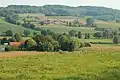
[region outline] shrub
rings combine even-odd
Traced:
[[[50,42],[47,42],[43,43],[43,51],[47,51],[50,52],[54,51],[54,47]]]
[[[71,30],[70,32],[69,30],[69,34],[71,37],[75,37],[76,31],[75,30]]]
[[[91,47],[91,43],[85,43],[85,47]]]
[[[36,36],[37,34],[41,34],[37,32],[33,32],[33,35]]]
[[[34,49],[37,44],[32,38],[30,39],[28,39],[25,43],[25,47],[29,50],[34,50]]]
[[[4,33],[6,33],[6,36],[12,36],[13,34],[14,33],[10,30],[8,30]]]
[[[78,38],[81,39],[82,38],[82,34],[79,30],[78,34]]]
[[[52,43],[54,47],[54,51],[58,51],[60,47],[59,43],[57,42],[59,41],[55,41]]]
[[[25,36],[26,36],[30,35],[30,31],[28,30],[24,30],[24,32],[23,32]]]
[[[89,39],[90,38],[90,34],[88,33],[85,34],[85,39]]]
[[[80,46],[80,42],[78,38],[74,37],[72,38],[70,38],[69,47],[69,51],[74,51],[78,50],[79,46]]]
[[[1,43],[3,46],[4,43],[8,43],[8,39],[7,38],[3,38],[2,40],[1,38]]]
[[[80,43],[80,48],[85,47],[85,43]]]
[[[8,46],[7,46],[5,47],[5,51],[8,51],[6,52],[11,51],[10,47]]]
[[[15,46],[6,46],[5,49],[5,51],[18,51],[19,49],[19,47]]]
[[[94,37],[99,39],[99,38],[103,37],[103,34],[101,32],[98,32],[94,33],[93,37],[94,35]]]
[[[113,44],[118,44],[119,42],[119,35],[115,35],[117,36],[114,36],[113,40]]]
[[[20,42],[22,39],[22,35],[21,37],[20,33],[16,33],[14,36],[17,42]]]
[[[43,43],[42,42],[38,42],[37,45],[36,50],[39,51],[43,51]]]
[[[70,40],[68,36],[64,35],[60,35],[58,38],[58,41],[60,45],[60,49],[64,51],[68,50],[69,44],[69,40]]]
[[[57,52],[60,54],[64,54],[64,51],[60,50]]]
[[[15,46],[10,46],[12,52],[13,51],[18,51],[19,49],[19,47]]]
[[[86,18],[86,24],[90,26],[92,26],[94,23],[94,19],[90,17],[86,17],[85,20]]]

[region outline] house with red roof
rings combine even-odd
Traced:
[[[9,45],[12,46],[20,47],[21,45],[25,43],[25,41],[20,41],[22,42],[9,42]]]

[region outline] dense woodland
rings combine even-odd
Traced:
[[[17,14],[22,13],[42,13],[48,16],[52,16],[50,15],[55,16],[75,16],[80,17],[91,16],[97,19],[108,21],[111,20],[116,20],[114,19],[119,20],[120,18],[120,10],[108,8],[103,7],[89,6],[82,6],[74,7],[59,5],[51,5],[37,6],[21,5],[10,5],[6,7],[1,7],[0,10],[0,15],[2,16],[6,16],[8,14],[16,15],[13,13],[19,13]]]

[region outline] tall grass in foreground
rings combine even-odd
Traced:
[[[47,53],[49,54],[42,54],[34,56],[21,57],[13,58],[8,58],[0,59],[0,80],[120,80],[120,54],[118,48],[114,49],[114,47],[113,46],[114,51],[113,53],[111,48],[106,48],[102,47],[105,49],[100,49],[96,48],[94,51],[91,47],[91,49],[81,49],[81,51],[77,52],[73,52],[65,54],[59,54],[57,53],[53,54]],[[108,50],[109,49],[111,50]]]

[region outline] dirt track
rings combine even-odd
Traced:
[[[22,52],[24,51],[18,51],[16,52],[0,52],[0,58],[7,58],[16,57],[25,56],[32,55],[45,54],[47,52],[38,52],[30,51],[32,52],[26,51]]]

